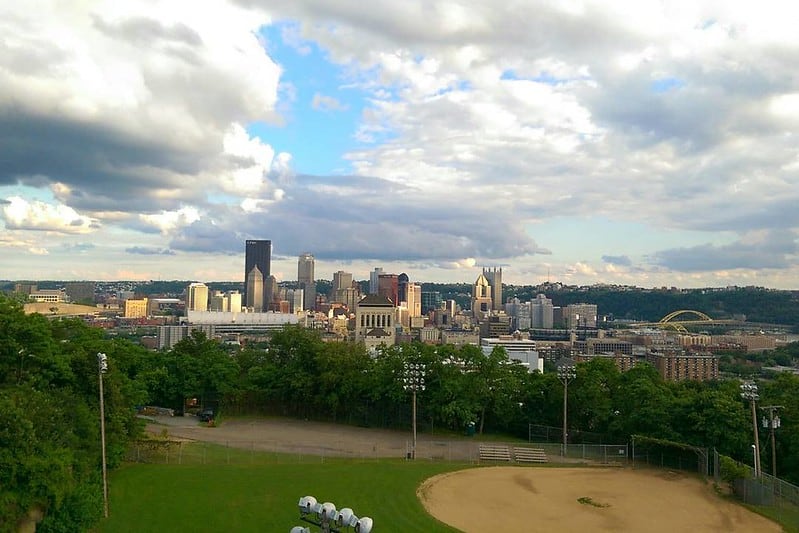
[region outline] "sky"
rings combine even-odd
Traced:
[[[482,267],[503,267],[503,282],[698,287],[748,285],[799,289],[799,40],[796,36],[799,4],[787,1],[629,1],[349,0],[109,1],[0,0],[0,279],[125,280],[186,279],[202,281],[243,280],[245,239],[270,239],[273,244],[272,273],[280,280],[296,280],[298,254],[313,253],[318,279],[343,269],[364,280],[376,266],[421,282],[474,282]]]

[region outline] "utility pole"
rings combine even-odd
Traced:
[[[761,406],[761,410],[768,411],[768,419],[764,417],[762,421],[763,423],[763,427],[770,430],[772,464],[771,476],[777,478],[776,461],[775,429],[780,428],[780,419],[778,414],[774,414],[784,406],[771,405],[773,406]]]

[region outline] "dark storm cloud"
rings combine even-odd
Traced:
[[[619,256],[603,255],[601,258],[603,262],[614,265],[619,266],[632,266],[632,261],[628,256],[624,255]]]
[[[779,269],[795,265],[796,259],[791,257],[799,252],[796,235],[791,231],[774,230],[755,242],[739,241],[723,246],[708,244],[698,246],[665,250],[656,253],[653,258],[653,264],[681,272],[693,272],[740,269]]]
[[[459,260],[466,257],[516,257],[524,255],[550,253],[542,249],[505,214],[499,213],[483,216],[464,213],[462,205],[448,205],[446,199],[422,201],[401,201],[413,197],[412,190],[385,180],[351,176],[298,176],[287,190],[283,200],[269,206],[265,212],[241,213],[218,205],[210,212],[210,216],[183,228],[170,244],[173,249],[199,252],[241,253],[241,242],[248,238],[271,238],[277,254],[295,255],[312,249],[316,258],[327,260],[375,259],[380,260]]]
[[[190,189],[179,175],[197,173],[200,169],[201,159],[194,154],[167,147],[155,136],[145,139],[119,133],[110,125],[94,124],[8,110],[0,112],[0,146],[4,147],[0,161],[0,185],[12,185],[18,183],[38,187],[48,182],[62,182],[72,189],[63,201],[75,209],[133,211],[138,212],[172,208],[178,204],[177,200],[161,199],[155,194],[159,189]],[[165,169],[173,173],[153,172],[157,168]]]

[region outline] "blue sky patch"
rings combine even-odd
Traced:
[[[685,84],[682,80],[675,78],[662,78],[653,81],[650,86],[652,91],[655,93],[663,93],[682,88]]]
[[[273,147],[276,152],[289,152],[293,159],[293,167],[298,173],[317,174],[346,174],[352,171],[350,163],[341,157],[344,153],[358,148],[359,144],[355,137],[365,105],[365,93],[346,78],[346,67],[330,62],[325,53],[313,42],[304,41],[300,43],[283,39],[287,29],[289,34],[294,35],[292,24],[279,23],[273,26],[262,28],[261,34],[265,41],[268,54],[282,69],[281,80],[282,90],[279,96],[278,110],[286,123],[279,125],[259,123],[249,125],[248,131]]]

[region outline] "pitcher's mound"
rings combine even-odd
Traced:
[[[514,531],[537,532],[630,532],[671,533],[677,531],[706,532],[782,532],[781,526],[719,497],[701,480],[681,473],[664,471],[584,468],[491,467],[470,469],[436,476],[426,481],[419,489],[419,496],[427,510],[436,518],[465,532]]]

